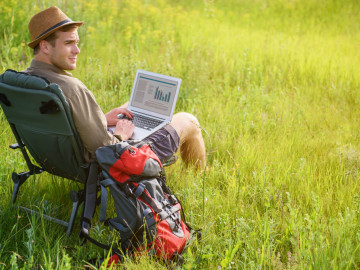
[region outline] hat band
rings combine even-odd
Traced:
[[[66,19],[62,21],[48,29],[41,34],[37,37],[35,38],[37,39],[44,35],[50,31],[66,23],[71,22],[73,21],[69,19]]]

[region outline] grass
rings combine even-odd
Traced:
[[[182,200],[189,219],[195,228],[203,228],[202,243],[192,246],[185,254],[185,269],[348,269],[360,269],[360,211],[359,180],[360,142],[359,43],[359,3],[355,0],[282,0],[252,1],[248,0],[214,1],[95,1],[34,1],[2,0],[0,46],[0,68],[22,70],[27,67],[31,59],[31,51],[25,46],[28,41],[27,24],[32,15],[46,7],[57,4],[73,19],[82,20],[87,24],[80,28],[81,50],[78,68],[72,73],[88,86],[105,112],[127,101],[136,69],[140,68],[179,77],[183,80],[176,110],[194,113],[209,136],[204,133],[208,151],[208,169],[205,173],[192,171],[179,162],[168,169],[169,184]],[[0,269],[81,269],[86,267],[88,259],[102,255],[102,251],[91,245],[80,246],[76,231],[68,240],[62,227],[8,208],[12,188],[11,173],[25,169],[20,153],[6,147],[14,141],[5,116],[0,112],[1,130],[0,143],[2,150],[0,170]],[[29,181],[20,198],[21,202],[42,209],[53,209],[61,216],[66,217],[65,208],[70,207],[67,192],[76,185],[44,174]],[[137,262],[128,262],[121,267],[128,269],[166,269],[165,265],[145,257]],[[96,234],[103,235],[100,229]]]

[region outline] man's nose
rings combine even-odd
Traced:
[[[75,54],[79,54],[80,52],[80,47],[79,49],[78,45],[75,45],[73,48],[73,53]]]

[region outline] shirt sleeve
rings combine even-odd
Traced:
[[[84,148],[89,152],[90,152],[91,158],[95,158],[95,150],[102,146],[114,144],[119,142],[117,138],[116,138],[107,131],[107,124],[106,117],[97,103],[93,94],[81,83],[68,101],[72,112],[75,125],[83,144]]]

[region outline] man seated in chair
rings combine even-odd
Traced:
[[[52,83],[58,84],[65,96],[72,112],[75,125],[85,148],[85,160],[88,161],[94,157],[95,150],[99,147],[117,143],[122,140],[128,140],[132,135],[134,126],[131,121],[124,119],[118,119],[117,115],[121,113],[132,119],[132,113],[126,109],[126,104],[109,112],[104,114],[96,101],[94,96],[81,81],[73,77],[67,70],[75,70],[77,57],[80,52],[78,46],[79,38],[77,30],[84,22],[72,21],[58,7],[51,7],[33,16],[29,24],[29,30],[32,40],[28,45],[34,50],[34,56],[30,66],[23,72],[43,77]],[[183,112],[174,115],[170,123],[144,140],[152,143],[152,148],[162,161],[170,157],[180,148],[180,156],[186,164],[193,164],[198,168],[203,168],[205,164],[205,147],[198,121],[193,115]],[[116,126],[114,134],[108,133],[108,126]]]

